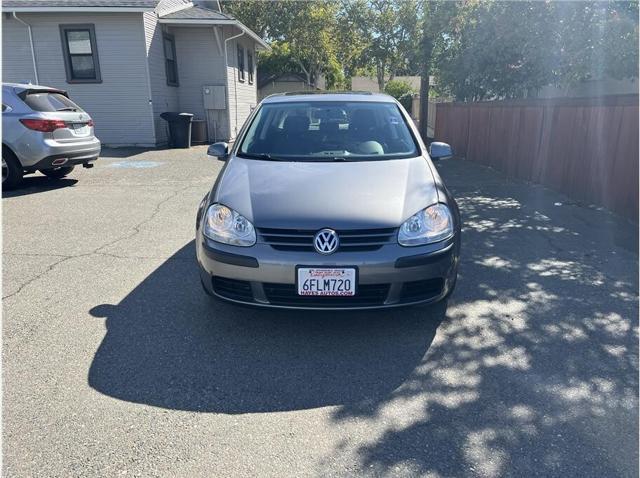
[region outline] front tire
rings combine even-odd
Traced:
[[[5,189],[11,189],[17,187],[22,182],[23,174],[22,166],[20,164],[16,156],[7,148],[3,146],[2,151],[2,187]]]
[[[49,169],[41,170],[41,172],[47,176],[52,179],[60,179],[70,174],[74,170],[74,166],[69,166],[65,167],[61,167],[56,169]]]

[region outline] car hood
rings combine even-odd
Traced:
[[[256,227],[306,229],[329,227],[339,229],[378,228],[397,227],[416,212],[437,201],[437,190],[427,159],[420,157],[408,159],[346,162],[300,162],[266,161],[233,157],[227,164],[214,196],[214,201],[227,205],[249,219]]]

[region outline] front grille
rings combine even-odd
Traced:
[[[431,299],[437,297],[442,292],[443,284],[443,280],[439,278],[438,279],[420,280],[421,281],[406,282],[403,284],[400,296],[400,302],[413,302]]]
[[[387,297],[390,285],[388,284],[359,285],[355,296],[348,297],[314,296],[298,296],[295,284],[285,284],[265,283],[263,286],[265,294],[270,303],[274,305],[290,306],[323,307],[357,307],[376,306],[383,305]]]
[[[214,276],[212,279],[213,290],[219,295],[225,298],[235,300],[253,302],[253,295],[250,283],[251,282]]]
[[[374,251],[380,249],[383,245],[395,242],[396,228],[383,228],[381,229],[341,230],[336,231],[340,241],[340,245],[338,251],[350,252],[363,251]],[[263,242],[270,245],[273,249],[284,251],[299,251],[314,252],[313,241],[317,230],[282,229],[264,228],[258,228],[258,232]]]

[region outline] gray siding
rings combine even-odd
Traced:
[[[160,113],[167,111],[175,111],[179,109],[178,96],[178,87],[167,86],[162,33],[161,27],[157,21],[157,17],[155,13],[144,13],[144,27],[147,59],[149,67],[155,130],[157,142],[164,145],[168,140],[167,127],[167,123],[159,117]]]
[[[228,43],[228,77],[229,99],[229,112],[231,120],[231,137],[234,138],[240,130],[245,121],[257,103],[257,90],[255,68],[256,59],[255,42],[245,35]],[[245,82],[239,81],[238,69],[237,46],[238,42],[244,47],[245,53]],[[254,58],[254,79],[253,84],[249,83],[249,76],[247,71],[248,63],[246,55],[248,51],[253,52]],[[232,34],[225,37],[234,35]]]
[[[227,111],[212,111],[208,113],[204,110],[203,93],[203,85],[225,85],[225,69],[224,56],[218,49],[212,25],[205,27],[172,27],[171,32],[175,34],[179,82],[178,94],[181,111],[193,113],[196,119],[206,119],[209,123],[209,132],[210,140],[229,139]],[[220,33],[221,44],[223,45],[222,33]]]
[[[193,113],[199,118],[204,119],[205,112],[203,103],[202,86],[209,84],[224,84],[224,63],[223,56],[218,52],[212,27],[204,28],[185,27],[183,28],[172,28],[176,39],[176,51],[178,63],[178,71],[180,86],[178,94],[181,108],[186,111]]]
[[[228,110],[204,110],[203,87],[210,85],[227,85],[224,56],[224,38],[234,35],[238,31],[229,27],[219,28],[221,50],[217,44],[213,26],[183,26],[158,24],[156,19],[149,15],[145,20],[145,26],[155,119],[156,133],[159,142],[166,142],[166,123],[157,116],[164,111],[177,111],[193,113],[195,118],[208,121],[209,141],[226,140],[230,138]],[[173,35],[175,40],[179,87],[167,86],[162,39],[162,28],[167,32]],[[244,120],[243,111],[249,111],[248,106],[243,108],[243,103],[255,105],[255,85],[251,85],[249,99],[243,89],[244,85],[239,83],[238,99],[241,105],[239,109],[240,126]],[[232,66],[236,61],[234,45],[232,41],[229,45],[229,60]],[[231,82],[229,105],[232,109],[235,103],[234,84]],[[253,41],[248,41],[249,48],[253,48]]]
[[[25,26],[12,19],[6,22],[3,17],[2,26],[2,54],[3,58],[2,71],[2,77],[3,81],[30,82],[35,83],[35,78],[32,63],[32,59],[27,29]]]
[[[141,13],[104,13],[96,14],[66,13],[62,14],[46,13],[33,14],[21,13],[20,17],[32,25],[40,84],[66,89],[72,98],[82,106],[93,118],[96,123],[96,134],[105,144],[118,145],[154,145],[156,141],[152,118],[152,108],[150,103],[148,66],[146,61],[145,38]],[[67,83],[60,35],[59,24],[89,23],[94,25],[102,79],[102,83],[72,84]],[[13,19],[3,16],[2,25],[3,81],[23,82],[29,80],[35,83],[26,27]]]

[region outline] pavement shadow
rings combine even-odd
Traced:
[[[568,204],[567,199],[545,188],[505,180],[500,174],[465,161],[442,161],[437,166],[459,203],[464,224],[460,273],[456,292],[449,302],[447,317],[438,331],[438,339],[402,385],[376,404],[349,404],[332,411],[335,426],[347,426],[357,420],[368,424],[380,417],[393,417],[371,432],[366,442],[355,449],[346,441],[326,457],[327,467],[341,455],[374,476],[609,476],[637,476],[638,463],[638,286],[637,227],[603,212]],[[407,412],[400,417],[396,411],[400,407]]]
[[[21,185],[16,188],[8,190],[2,190],[2,197],[5,198],[18,197],[26,195],[41,193],[60,189],[64,188],[73,187],[79,180],[72,178],[52,179],[45,176],[25,176]]]
[[[100,304],[90,311],[93,316],[106,318],[107,333],[91,364],[88,380],[91,387],[107,395],[124,400],[177,410],[226,413],[232,414],[297,410],[328,406],[361,403],[375,404],[400,385],[422,360],[447,309],[444,305],[392,311],[336,313],[261,310],[230,305],[211,299],[202,291],[194,256],[194,245],[192,241],[160,266],[117,305]]]

